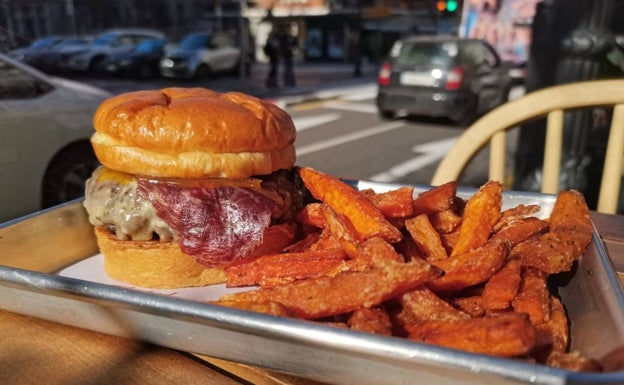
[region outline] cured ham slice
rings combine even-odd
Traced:
[[[138,191],[153,203],[157,213],[177,234],[180,247],[184,253],[194,256],[200,264],[209,267],[225,265],[245,257],[262,242],[264,230],[270,225],[272,212],[277,204],[265,195],[253,189],[241,187],[230,186],[183,188],[174,184],[156,183],[140,179]]]

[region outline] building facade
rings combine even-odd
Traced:
[[[435,11],[435,0],[158,0],[0,0],[0,41],[12,46],[20,45],[46,35],[95,35],[109,28],[130,27],[154,28],[162,31],[172,40],[178,40],[187,33],[202,30],[220,30],[232,28],[248,45],[255,46],[258,60],[263,60],[262,47],[274,24],[289,23],[299,42],[298,58],[308,60],[324,60],[349,61],[361,56],[375,62],[383,57],[394,40],[403,34],[439,32],[443,21]],[[450,23],[455,27],[458,23],[458,18]],[[241,27],[248,33],[241,35]],[[242,25],[240,19],[246,20]]]

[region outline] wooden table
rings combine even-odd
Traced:
[[[277,385],[318,385],[320,383],[279,373],[206,357],[198,357],[186,353],[126,339],[101,334],[12,313],[0,311],[0,383],[5,384],[165,384],[221,384],[225,385],[244,384]],[[624,216],[617,216],[592,213],[594,222],[618,271],[624,271]]]

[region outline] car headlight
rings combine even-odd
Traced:
[[[174,66],[174,61],[168,58],[165,58],[161,60],[161,66],[164,67],[170,68]]]

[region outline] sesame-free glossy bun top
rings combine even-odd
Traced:
[[[104,101],[97,110],[94,117],[94,126],[96,131],[91,140],[97,157],[103,165],[118,171],[152,176],[184,178],[217,177],[239,178],[270,173],[278,169],[293,167],[295,159],[294,143],[296,136],[296,131],[290,115],[273,104],[238,92],[219,93],[203,88],[167,88],[160,90],[138,91],[121,94]]]

